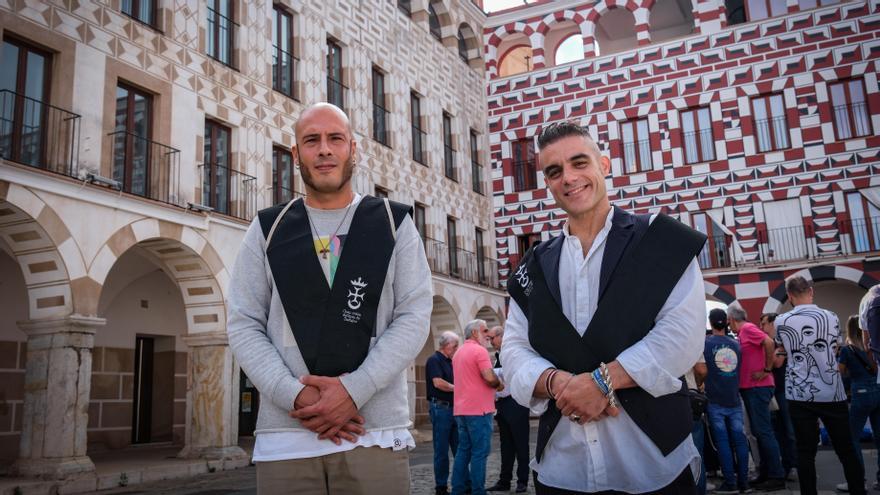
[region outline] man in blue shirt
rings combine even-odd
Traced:
[[[709,401],[707,413],[716,443],[724,481],[720,488],[715,491],[719,494],[732,494],[749,491],[748,478],[748,446],[743,427],[743,416],[739,393],[739,372],[741,357],[740,345],[737,341],[727,335],[727,316],[724,310],[715,308],[710,312],[709,319],[713,334],[706,338],[704,354],[708,372],[705,382],[705,391]],[[734,462],[731,451],[731,442],[736,452],[738,472],[734,476]]]
[[[449,464],[448,449],[455,455],[458,442],[458,433],[453,414],[453,402],[454,378],[451,358],[459,347],[459,335],[449,331],[441,333],[439,344],[439,348],[426,362],[426,391],[433,434],[435,489],[437,495],[444,495],[448,493],[447,483],[449,474]]]

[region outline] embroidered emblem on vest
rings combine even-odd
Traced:
[[[523,263],[516,272],[514,276],[522,288],[525,295],[529,296],[532,291],[533,286],[530,278],[527,271],[526,265],[527,264]]]
[[[365,294],[363,290],[368,284],[361,276],[356,279],[350,281],[351,287],[348,292],[347,305],[349,309],[343,309],[342,316],[344,321],[348,323],[356,323],[361,320],[362,314],[357,310],[361,308]]]

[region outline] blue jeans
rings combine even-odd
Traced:
[[[755,387],[740,390],[750,422],[752,432],[757,439],[761,458],[760,467],[760,474],[766,474],[766,478],[785,478],[785,473],[782,466],[779,446],[776,440],[770,418],[769,404],[774,392],[774,387]]]
[[[775,397],[779,406],[779,410],[771,414],[775,435],[780,448],[783,467],[786,473],[797,467],[797,450],[793,425],[790,416],[788,401],[785,397],[783,388],[777,387],[774,392]]]
[[[692,432],[693,441],[701,457],[701,471],[699,480],[697,482],[697,491],[698,495],[706,495],[706,469],[704,460],[704,454],[705,436],[704,423],[702,417],[699,419],[694,421],[694,426]]]
[[[869,418],[875,445],[880,450],[880,388],[875,384],[868,386],[860,386],[853,384],[851,388],[852,396],[849,413],[851,430],[859,460],[864,468],[864,461],[859,440],[866,422]],[[878,468],[875,479],[880,482],[880,456],[878,456]],[[865,469],[866,477],[869,470]]]
[[[725,485],[743,488],[748,485],[749,447],[744,433],[742,407],[725,407],[709,403],[707,413],[715,440]],[[734,451],[736,456],[736,477],[734,473],[734,462],[733,455]],[[735,450],[731,451],[731,443]]]
[[[450,449],[454,457],[456,453],[458,442],[458,434],[451,404],[447,405],[431,401],[429,405],[429,412],[432,425],[433,457],[435,487],[446,488],[449,474],[449,459],[448,453]]]
[[[472,495],[482,495],[486,494],[485,486],[486,464],[491,445],[491,441],[493,414],[489,413],[481,416],[455,416],[459,434],[459,442],[453,468],[452,483],[452,495],[463,495],[469,478],[471,490]]]

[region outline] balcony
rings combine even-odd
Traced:
[[[625,142],[623,144],[623,154],[626,173],[634,173],[652,170],[650,140],[644,140]]]
[[[452,147],[448,145],[444,145],[444,171],[445,177],[457,182],[458,181],[455,164],[455,151]]]
[[[211,207],[216,212],[240,219],[249,221],[256,215],[257,182],[256,177],[216,164],[199,164],[202,188],[202,204]]]
[[[276,186],[274,192],[273,198],[274,204],[287,203],[295,199],[304,198],[305,194],[298,191],[281,186]]]
[[[327,88],[328,102],[340,108],[340,109],[345,110],[345,90],[348,88],[339,80],[328,74],[327,79]]]
[[[842,140],[858,137],[867,136],[871,134],[870,112],[865,102],[851,103],[853,104],[837,105],[833,106],[833,116],[838,138]]]
[[[122,191],[139,196],[177,206],[184,206],[180,194],[180,154],[179,150],[125,131],[118,131],[108,134],[112,142],[113,155],[112,178],[120,183]]]
[[[711,129],[702,129],[702,130],[683,133],[685,153],[685,160],[687,164],[691,164],[712,161],[715,159],[714,148],[714,140]]]
[[[450,249],[446,243],[429,238],[425,238],[425,246],[428,263],[433,273],[444,275],[471,283],[493,288],[500,288],[498,276],[498,268],[496,260],[460,248]]]
[[[536,165],[534,160],[525,160],[521,161],[515,161],[513,165],[514,190],[519,191],[532,190],[537,188],[537,180]]]
[[[427,153],[424,148],[427,138],[426,133],[416,126],[412,126],[411,130],[412,146],[412,159],[417,162],[423,165],[427,165]]]
[[[207,51],[208,56],[232,68],[236,68],[234,55],[235,40],[239,27],[236,22],[213,9],[208,6],[207,25],[208,27],[206,35]]]
[[[389,113],[387,109],[375,103],[373,105],[373,139],[386,146],[390,146],[390,133],[388,127],[389,117]]]
[[[78,178],[78,154],[79,150],[80,116],[68,111],[8,90],[0,90],[0,158],[71,177]]]
[[[785,116],[767,119],[757,119],[755,122],[755,129],[758,147],[758,152],[766,152],[781,149],[789,148],[788,137],[788,130]]]
[[[817,245],[817,237],[811,227],[798,226],[782,228],[757,230],[757,256],[749,261],[734,258],[733,238],[729,235],[721,235],[710,237],[706,246],[697,258],[701,268],[706,270],[748,266],[759,266],[776,265],[788,262],[798,262],[875,253],[880,253],[880,217],[838,221],[838,233],[835,237],[821,241],[829,244],[838,243],[837,249],[821,251]]]

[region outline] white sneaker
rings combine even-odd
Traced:
[[[840,492],[847,493],[849,492],[848,485],[845,481],[844,483],[840,483],[835,486],[835,489]]]
[[[716,490],[716,485],[712,483],[707,481],[706,486],[706,491],[708,492]]]

